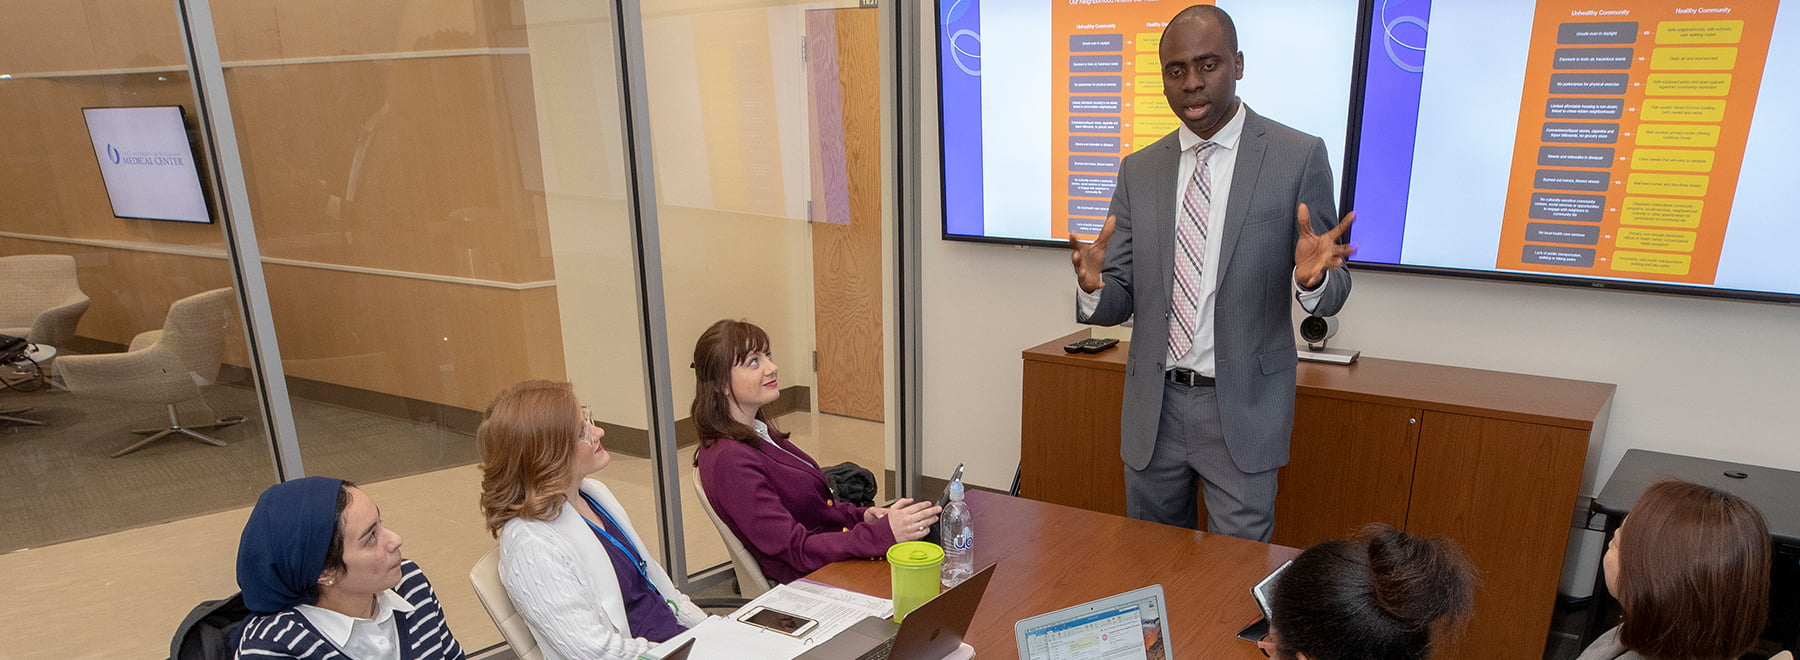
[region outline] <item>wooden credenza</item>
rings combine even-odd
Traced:
[[[1437,658],[1535,660],[1542,658],[1569,529],[1587,456],[1602,438],[1615,385],[1364,357],[1351,366],[1300,363],[1291,461],[1281,472],[1273,542],[1303,548],[1325,540],[1348,537],[1365,524],[1379,521],[1415,534],[1447,537],[1456,540],[1482,573],[1475,614],[1462,638],[1439,651]],[[1061,346],[1089,335],[1086,330],[1023,351],[1021,496],[1098,511],[1124,515],[1123,463],[1119,456],[1119,425],[1127,345],[1096,355],[1069,355]]]

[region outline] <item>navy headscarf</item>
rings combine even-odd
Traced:
[[[259,614],[275,613],[309,601],[309,596],[324,568],[328,547],[337,526],[336,502],[342,480],[322,477],[307,477],[274,485],[261,494],[245,526],[240,541],[237,560],[237,578],[247,609]]]

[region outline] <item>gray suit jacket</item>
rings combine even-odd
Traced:
[[[1307,203],[1315,231],[1322,233],[1338,224],[1327,152],[1322,140],[1255,114],[1243,105],[1246,114],[1222,231],[1214,322],[1215,372],[1224,436],[1238,469],[1253,473],[1278,468],[1288,461],[1294,407],[1296,358],[1291,312],[1297,204]],[[1176,193],[1180,148],[1176,132],[1123,160],[1110,210],[1115,222],[1102,273],[1104,284],[1095,313],[1078,322],[1112,326],[1136,315],[1123,400],[1121,457],[1130,468],[1143,469],[1150,461],[1157,433],[1167,359],[1175,245]],[[1342,307],[1352,284],[1347,270],[1335,268],[1314,313],[1332,316]]]

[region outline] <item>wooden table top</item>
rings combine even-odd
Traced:
[[[1252,586],[1280,565],[1298,555],[1298,550],[981,491],[972,491],[966,496],[975,518],[977,568],[998,564],[966,639],[980,658],[1017,658],[1012,626],[1022,619],[1154,584],[1163,585],[1175,657],[1262,660],[1255,644],[1238,639],[1235,634],[1259,615],[1250,593]],[[812,580],[886,598],[891,596],[888,565],[882,560],[860,560],[834,563],[806,576]]]

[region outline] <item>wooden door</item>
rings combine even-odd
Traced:
[[[1280,471],[1273,543],[1304,549],[1322,541],[1352,537],[1363,525],[1378,522],[1405,529],[1418,442],[1418,409],[1305,395],[1297,397],[1290,463]]]
[[[1479,658],[1497,660],[1540,660],[1550,624],[1572,507],[1576,499],[1588,442],[1588,431],[1441,412],[1423,414],[1407,530],[1411,534],[1442,536],[1455,540],[1479,570],[1483,581],[1476,594],[1474,615],[1463,638],[1439,650],[1437,658]]]
[[[881,105],[878,9],[809,10],[806,14],[806,43],[812,173],[811,218],[817,364],[816,384],[819,411],[880,422],[884,414],[882,237],[884,227],[881,198]]]

